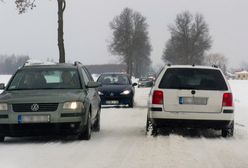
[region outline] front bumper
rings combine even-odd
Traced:
[[[133,95],[121,95],[119,96],[100,96],[101,98],[101,104],[104,105],[127,105],[132,103],[133,99]],[[113,103],[110,102],[112,101]]]
[[[67,123],[44,123],[20,124],[0,124],[0,135],[3,136],[19,137],[30,136],[35,136],[54,135],[75,135],[79,133],[80,131],[80,122],[71,122]]]
[[[24,136],[34,136],[39,135],[37,136],[48,135],[71,135],[78,134],[82,128],[86,125],[87,120],[86,113],[83,111],[77,110],[73,111],[67,110],[63,110],[59,107],[56,111],[36,112],[14,112],[10,105],[9,112],[1,112],[0,117],[0,136],[11,136],[15,137],[15,136],[19,137]],[[48,116],[49,120],[40,122],[41,121],[31,121],[29,122],[20,120],[20,118],[28,116],[30,117],[38,116],[42,116]]]

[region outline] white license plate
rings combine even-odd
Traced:
[[[110,101],[106,101],[106,104],[110,105],[114,105],[119,104],[119,101],[117,100],[108,100]]]
[[[19,115],[18,118],[18,123],[46,123],[50,122],[50,115]]]
[[[188,104],[203,105],[207,105],[208,98],[202,97],[179,97],[179,104]]]

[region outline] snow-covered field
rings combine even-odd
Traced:
[[[150,136],[145,135],[145,127],[147,107],[146,106],[149,89],[143,88],[137,88],[135,99],[136,106],[132,109],[126,108],[103,108],[101,118],[102,120],[100,133],[93,133],[91,141],[81,141],[65,140],[50,138],[8,138],[6,143],[0,144],[0,168],[84,168],[178,168],[248,168],[248,81],[234,81],[230,81],[235,97],[236,115],[235,134],[233,138],[225,139],[212,132],[203,133],[198,136],[191,136],[186,133],[173,133],[168,136],[160,135],[154,138]],[[4,82],[8,78],[0,76],[0,83]]]

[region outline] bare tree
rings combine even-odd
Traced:
[[[12,54],[14,55],[0,55],[0,74],[13,74],[19,67],[23,66],[23,65],[29,58],[29,56],[25,55],[16,55]]]
[[[146,18],[138,12],[134,12],[131,8],[125,8],[120,15],[116,16],[110,24],[110,28],[112,29],[113,33],[113,37],[110,43],[109,48],[111,53],[120,57],[123,62],[127,64],[127,72],[132,75],[139,76],[145,71],[144,69],[149,67],[151,63],[150,57],[151,47],[148,35],[148,25],[146,22]],[[141,65],[146,64],[146,67]]]
[[[244,70],[248,70],[248,62],[242,62],[240,65],[241,69]]]
[[[167,41],[162,58],[166,62],[177,64],[202,64],[203,62],[205,50],[206,51],[211,48],[211,38],[209,34],[208,26],[204,20],[203,16],[201,14],[197,14],[194,16],[189,12],[187,11],[177,15],[175,22],[175,25],[170,25],[169,30],[171,34],[171,38]]]
[[[66,0],[57,0],[58,6],[58,39],[59,57],[59,61],[60,63],[64,63],[65,61],[65,56],[64,39],[63,22],[63,14],[65,10],[66,6]],[[35,2],[37,0],[15,0],[15,3],[17,8],[19,12],[19,14],[25,13],[28,9],[34,9],[32,8],[36,7]]]
[[[211,54],[207,54],[209,55],[205,56],[204,63],[207,65],[215,65],[222,69],[223,72],[226,73],[227,66],[228,60],[224,55],[217,53],[213,53]]]

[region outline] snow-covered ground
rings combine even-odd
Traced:
[[[146,106],[149,89],[145,88],[137,88],[136,91],[135,101],[136,105],[133,109],[125,108],[106,108],[102,109],[101,118],[102,120],[100,133],[93,133],[91,141],[81,141],[65,140],[50,138],[8,138],[6,143],[0,144],[0,167],[4,168],[68,168],[160,168],[247,168],[248,166],[248,85],[248,81],[238,81],[232,80],[230,83],[234,93],[236,109],[236,117],[235,134],[233,138],[226,139],[212,132],[203,133],[198,136],[191,136],[186,133],[173,133],[168,136],[160,135],[154,138],[150,136],[145,135],[145,127],[147,107]],[[3,83],[0,76],[0,83]]]

